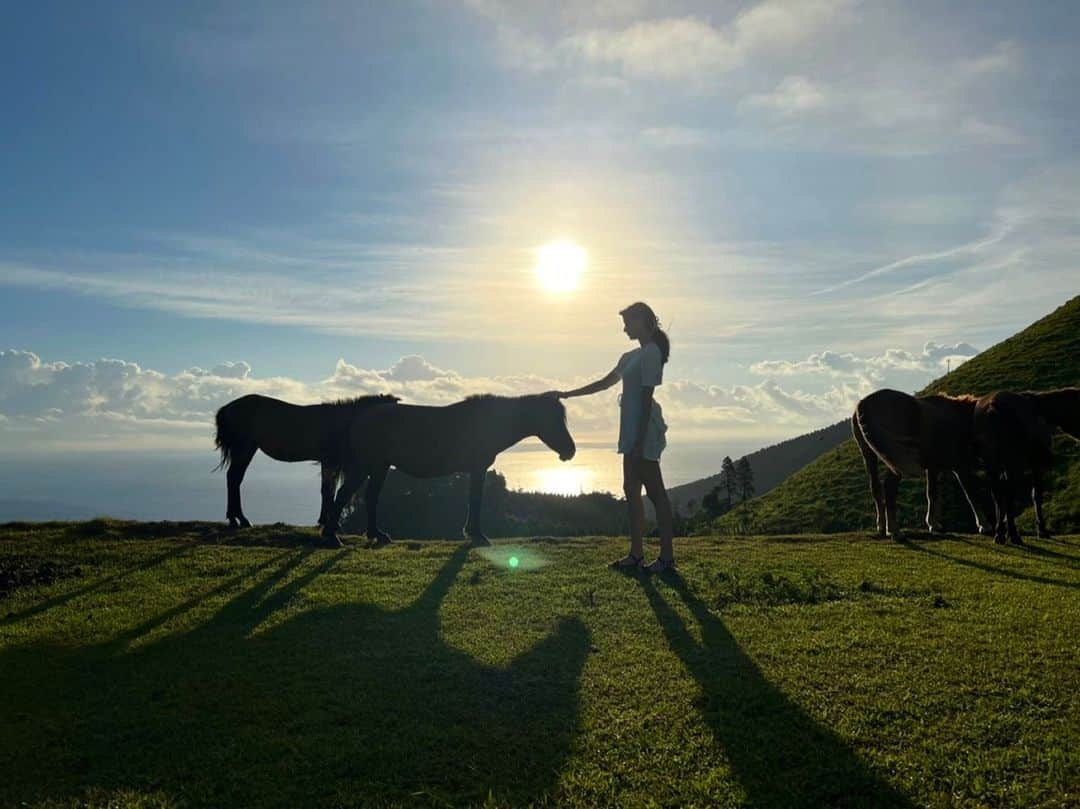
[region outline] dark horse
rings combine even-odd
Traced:
[[[458,472],[470,472],[469,511],[463,534],[475,544],[489,544],[479,524],[485,474],[499,453],[529,436],[536,436],[565,462],[573,457],[577,448],[567,428],[565,408],[559,400],[547,395],[508,397],[481,395],[444,407],[401,405],[368,409],[351,424],[344,456],[344,479],[322,529],[325,537],[334,538],[342,509],[367,479],[365,498],[367,513],[367,534],[378,546],[390,541],[390,536],[378,529],[376,516],[379,493],[391,465],[409,475],[422,478],[442,476]]]
[[[1046,475],[1052,463],[1052,437],[1057,428],[1074,438],[1080,439],[1080,388],[1074,387],[1045,392],[998,392],[979,399],[975,409],[975,428],[978,445],[990,479],[997,515],[994,541],[1004,543],[1007,538],[1015,544],[1023,544],[1015,524],[1016,508],[1016,486],[1030,469],[1032,480],[1032,493],[1038,537],[1050,538],[1043,513],[1043,499]]]
[[[953,471],[974,514],[979,533],[989,533],[989,527],[971,496],[981,490],[972,471],[976,464],[973,430],[974,397],[935,395],[918,398],[895,390],[883,389],[867,396],[858,403],[852,417],[852,429],[866,468],[876,508],[878,536],[900,536],[897,520],[897,495],[900,479],[905,475],[925,475],[927,503],[926,525],[930,531],[940,530],[938,519],[938,478],[941,471]],[[878,459],[886,466],[883,487],[878,476]]]
[[[274,459],[287,462],[314,461],[321,463],[321,488],[322,506],[318,522],[323,525],[333,502],[334,493],[342,465],[341,454],[352,421],[361,413],[376,405],[394,404],[398,397],[387,395],[363,396],[337,402],[303,406],[256,394],[250,394],[231,401],[217,411],[215,443],[221,453],[221,466],[227,467],[227,517],[231,527],[249,527],[250,523],[241,509],[240,488],[246,469],[259,449]]]

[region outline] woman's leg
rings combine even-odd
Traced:
[[[673,535],[674,531],[671,505],[663,481],[659,461],[639,460],[640,476],[648,495],[655,509],[660,540],[660,560],[667,561],[674,559],[673,544]]]
[[[630,555],[637,557],[643,557],[644,509],[641,492],[642,482],[639,472],[638,465],[628,453],[623,455],[624,492],[629,510],[630,532]]]

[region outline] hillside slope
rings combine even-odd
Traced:
[[[797,471],[850,437],[849,425],[844,421],[758,450],[747,455],[753,471],[756,491],[761,495],[770,491]],[[689,514],[700,504],[702,498],[720,483],[720,473],[669,489],[669,494],[673,507],[678,513]],[[715,466],[721,466],[719,457]],[[690,508],[691,500],[695,508]]]
[[[1000,389],[1047,389],[1080,384],[1080,295],[1026,329],[974,357],[949,374],[931,383],[922,393],[985,394]],[[821,532],[873,529],[874,513],[863,466],[853,440],[849,439],[800,471],[767,494],[753,501],[755,530],[764,533]],[[1058,460],[1051,478],[1046,510],[1053,531],[1080,531],[1080,444],[1061,436],[1055,441]],[[925,504],[922,480],[904,480],[900,492],[901,525],[911,528],[921,527]],[[950,530],[971,531],[975,526],[954,482],[947,482],[943,488],[945,527]],[[730,515],[719,520],[721,530],[733,530],[736,524]]]

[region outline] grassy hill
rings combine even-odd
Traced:
[[[850,437],[850,429],[845,421],[758,450],[746,456],[754,473],[755,488],[759,494],[765,494],[801,468]],[[668,489],[668,493],[675,511],[689,516],[699,507],[703,497],[720,484],[720,473]],[[715,466],[719,467],[722,459],[718,458]]]
[[[603,565],[626,548],[617,539],[502,541],[481,553],[450,542],[398,542],[385,549],[311,550],[313,532],[279,525],[230,534],[211,524],[97,522],[0,526],[0,805],[46,807],[363,806],[1051,807],[1080,803],[1080,672],[1075,665],[1080,619],[1080,536],[1007,549],[957,536],[888,544],[853,535],[679,540],[681,576],[654,579],[617,574]]]
[[[949,374],[930,384],[922,393],[984,394],[1001,389],[1046,389],[1080,384],[1080,296],[1021,332],[974,357]],[[876,519],[862,462],[853,440],[849,439],[753,503],[753,524],[760,533],[814,532],[871,530]],[[1058,461],[1052,474],[1046,508],[1052,531],[1080,531],[1080,444],[1059,435],[1055,443]],[[924,482],[920,480],[903,480],[899,497],[901,525],[920,529],[925,511]],[[974,523],[954,481],[948,481],[943,487],[945,528],[973,532]],[[720,531],[734,530],[736,515],[726,515],[717,522]],[[1031,514],[1027,513],[1022,524],[1030,524]]]

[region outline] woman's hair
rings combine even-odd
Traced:
[[[660,349],[663,363],[667,363],[670,353],[670,341],[667,335],[660,327],[659,320],[653,310],[646,303],[638,301],[621,310],[618,314],[628,318],[639,318],[648,326],[652,327],[651,340],[657,344]]]

